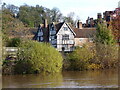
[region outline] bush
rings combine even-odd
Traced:
[[[96,60],[98,64],[102,65],[102,68],[106,68],[117,67],[118,65],[117,66],[118,60],[118,46],[116,45],[104,45],[99,43],[98,45],[97,43],[97,48],[96,57],[97,59]]]
[[[13,74],[14,72],[14,65],[13,67],[14,63],[15,62],[8,60],[3,60],[2,67],[2,74]]]
[[[7,44],[7,47],[15,47],[19,46],[21,42],[22,42],[20,38],[13,38],[9,40]]]
[[[18,60],[15,67],[15,72],[18,73],[34,73],[47,72],[51,73],[56,72],[60,72],[62,68],[62,61],[63,59],[60,53],[54,48],[48,44],[46,43],[42,43],[34,41],[26,41],[28,42],[24,42],[20,45],[20,49],[18,55]]]
[[[92,65],[91,63],[88,67],[89,70],[101,69],[101,65],[92,63]]]
[[[70,65],[68,69],[71,70],[84,70],[88,68],[89,63],[92,58],[93,60],[94,55],[91,51],[87,46],[85,46],[81,48],[79,47],[76,48],[74,52],[73,50],[73,52],[69,54],[67,60],[68,58],[67,62],[69,59]]]

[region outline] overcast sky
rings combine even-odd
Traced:
[[[13,4],[17,6],[23,5],[26,4],[31,6],[35,6],[38,5],[52,9],[54,7],[55,7],[59,8],[62,14],[66,16],[68,16],[66,15],[70,12],[74,12],[76,16],[75,17],[79,16],[79,18],[82,22],[86,22],[85,21],[89,15],[89,17],[97,18],[97,13],[103,13],[104,11],[108,11],[113,10],[118,7],[118,3],[120,0],[2,0],[2,2],[5,2],[7,4]]]

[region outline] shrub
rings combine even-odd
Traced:
[[[106,68],[117,67],[118,65],[117,66],[118,60],[118,46],[116,45],[104,45],[99,43],[97,46],[96,58],[98,58],[96,60],[98,64],[102,65],[102,68]]]
[[[20,38],[13,38],[9,40],[7,44],[7,47],[15,47],[19,46],[21,42],[22,42]]]
[[[87,69],[87,68],[89,64],[89,62],[92,58],[93,60],[94,55],[91,51],[87,46],[85,46],[81,48],[79,47],[76,48],[75,51],[74,51],[70,54],[69,55],[67,59],[69,60],[70,64],[69,68],[67,69],[72,70],[82,70]]]
[[[92,63],[92,65],[91,63],[88,67],[89,70],[101,69],[101,65]]]
[[[54,48],[48,44],[47,43],[43,43],[34,41],[26,41],[28,42],[24,42],[20,45],[20,49],[18,55],[18,59],[17,63],[15,67],[15,72],[18,73],[34,73],[47,72],[51,73],[52,72],[60,72],[62,68],[62,59],[63,61],[61,54]]]

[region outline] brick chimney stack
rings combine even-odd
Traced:
[[[47,28],[47,19],[45,19],[44,22],[44,28]]]
[[[78,19],[77,26],[77,28],[82,29],[82,21],[81,23]]]

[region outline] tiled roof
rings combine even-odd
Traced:
[[[82,28],[84,29],[74,28],[72,26],[72,28],[76,34],[75,38],[89,38],[94,37],[95,33],[96,33],[96,29],[94,28]]]

